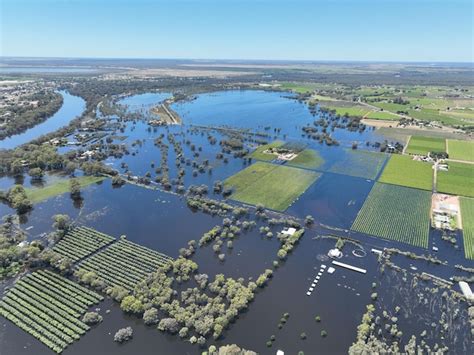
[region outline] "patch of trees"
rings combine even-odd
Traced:
[[[9,107],[9,111],[13,113],[14,117],[9,120],[7,120],[0,130],[0,140],[4,139],[13,135],[19,134],[36,125],[44,121],[56,113],[61,107],[63,103],[63,98],[61,94],[54,92],[42,90],[23,99],[31,101],[37,101],[37,105],[18,105]]]
[[[122,309],[125,305],[129,313],[141,314],[148,317],[150,312],[154,315],[158,312],[164,315],[158,323],[158,327],[160,331],[176,334],[183,338],[188,338],[190,342],[204,345],[207,337],[211,336],[215,339],[219,338],[224,330],[233,322],[240,312],[244,311],[253,299],[257,284],[253,282],[246,284],[243,278],[237,280],[226,278],[221,274],[216,275],[212,282],[208,282],[208,276],[204,274],[196,274],[198,266],[192,261],[179,257],[176,261],[160,268],[137,285],[132,295],[124,298],[122,302]],[[175,290],[176,284],[181,284],[191,280],[193,275],[198,287],[184,289],[179,293]],[[267,270],[263,275],[268,279],[272,272]],[[129,303],[135,307],[128,307]],[[128,304],[123,305],[126,299]],[[156,318],[152,317],[155,323]],[[262,281],[262,286],[266,283]]]
[[[27,266],[33,259],[37,258],[44,247],[40,243],[35,241],[30,243],[26,243],[26,233],[20,228],[18,216],[8,215],[3,218],[3,222],[0,226],[0,280],[14,276],[21,270]]]
[[[393,99],[393,103],[402,105],[406,105],[410,104],[410,101],[406,100],[401,97],[397,97]]]
[[[68,163],[70,162],[69,155],[62,155],[58,154],[55,147],[48,145],[27,144],[12,150],[0,150],[0,173],[18,176],[22,175],[32,169],[37,168],[41,169],[42,172],[47,171],[60,170],[65,169]]]
[[[1,198],[6,201],[13,208],[17,210],[18,214],[23,214],[29,211],[33,207],[32,203],[27,196],[25,188],[21,185],[15,185],[9,189],[7,193],[2,195]]]
[[[209,198],[192,197],[188,196],[186,200],[188,207],[194,210],[199,211],[212,215],[226,216],[230,212],[234,211],[234,206],[217,200],[207,199]]]
[[[281,259],[285,259],[288,253],[290,253],[298,242],[304,233],[305,231],[303,227],[295,232],[291,235],[289,234],[279,233],[277,236],[281,244],[281,246],[278,252],[277,251],[277,256]]]
[[[218,350],[215,345],[211,345],[208,350],[208,355],[257,355],[257,353],[253,351],[247,350],[241,348],[235,344],[230,344],[232,345],[228,345],[220,346]]]

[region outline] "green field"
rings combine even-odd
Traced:
[[[56,353],[60,353],[71,344],[80,339],[90,327],[80,320],[81,316],[92,306],[103,300],[102,296],[52,272],[40,270],[29,274],[21,278],[6,294],[0,302],[0,314],[21,329],[34,337]]]
[[[398,111],[406,111],[409,107],[408,105],[404,105],[400,104],[385,102],[370,102],[371,105],[378,107],[386,111],[390,111],[395,113]]]
[[[411,154],[424,155],[428,155],[429,152],[446,152],[446,144],[445,139],[439,138],[419,136],[411,136],[408,146],[405,152]]]
[[[286,165],[310,169],[314,169],[318,167],[324,163],[324,161],[317,151],[310,149],[305,149],[298,153],[297,157],[286,163]],[[271,148],[282,147],[286,143],[278,140],[271,143],[264,145],[258,147],[250,156],[254,159],[264,161],[271,161],[277,158],[277,155],[264,153],[267,149]]]
[[[474,260],[474,199],[471,198],[461,197],[460,202],[462,220],[463,230],[463,237],[464,245],[465,257],[469,259]]]
[[[256,148],[254,152],[250,155],[251,158],[264,161],[271,161],[275,159],[277,157],[273,154],[268,154],[263,152],[269,148],[273,148],[280,147],[286,143],[282,141],[277,140],[273,142],[268,144],[262,145]]]
[[[261,204],[268,208],[275,210],[282,211],[286,210],[321,174],[315,172],[286,166],[257,162],[227,179],[224,186],[235,190],[231,197],[235,200],[245,203],[256,205]]]
[[[372,112],[372,110],[364,106],[355,105],[347,106],[338,106],[333,103],[329,102],[320,102],[321,106],[329,110],[335,110],[337,115],[343,116],[347,114],[348,115],[352,117],[362,117],[366,115],[368,113]]]
[[[45,200],[65,193],[70,191],[70,179],[56,181],[50,185],[44,187],[36,188],[27,188],[26,191],[28,198],[34,203],[38,203]],[[105,177],[89,176],[81,176],[76,178],[80,184],[82,188],[92,184],[97,183],[105,179]]]
[[[374,180],[377,176],[387,158],[386,154],[359,150],[353,150],[345,149],[343,155],[332,164],[326,171]]]
[[[305,93],[314,91],[315,85],[300,83],[292,83],[286,82],[288,83],[282,83],[279,88],[290,90],[297,93]]]
[[[306,149],[298,153],[297,157],[288,162],[286,165],[310,169],[316,169],[324,163],[324,159],[321,157],[317,151],[310,149]]]
[[[352,230],[425,248],[428,247],[430,220],[431,194],[430,192],[387,184],[375,183],[363,206],[359,212],[351,228]]]
[[[433,170],[431,164],[412,160],[411,156],[401,155],[392,155],[389,160],[378,181],[385,183],[428,190],[432,189]]]
[[[449,170],[447,171],[437,171],[437,191],[455,195],[474,197],[474,164],[452,162],[448,162]]]
[[[389,112],[385,111],[377,111],[375,112],[371,112],[365,117],[370,119],[389,120],[399,120],[400,118],[399,116]]]
[[[409,109],[408,112],[409,116],[419,120],[434,121],[440,122],[446,125],[462,126],[471,124],[467,122],[460,119],[454,118],[437,109],[428,109],[424,108],[420,110]]]
[[[447,143],[449,158],[451,159],[469,161],[474,161],[474,141],[467,141],[455,140],[447,139]]]
[[[467,120],[473,122],[474,122],[474,111],[471,109],[464,109],[460,110],[456,110],[444,112],[445,115],[455,118]]]

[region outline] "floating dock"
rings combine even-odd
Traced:
[[[349,269],[350,270],[365,274],[366,272],[366,270],[364,269],[349,265],[349,264],[342,263],[337,261],[332,261],[332,264],[338,266]]]

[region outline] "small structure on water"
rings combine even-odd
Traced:
[[[342,257],[343,255],[341,251],[337,248],[333,248],[335,249],[330,249],[328,253],[328,256],[335,259],[337,258],[338,259]]]
[[[296,229],[291,227],[289,228],[284,229],[284,230],[280,233],[285,235],[292,236],[296,231]]]
[[[366,270],[361,268],[360,268],[347,264],[336,261],[333,260],[332,263],[334,265],[346,268],[350,270],[365,274],[366,274]]]

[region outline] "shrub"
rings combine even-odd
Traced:
[[[158,310],[155,308],[150,308],[144,312],[143,317],[144,323],[147,325],[152,325],[157,323],[158,321]]]
[[[115,334],[114,337],[114,341],[122,343],[123,342],[130,340],[133,336],[133,329],[130,327],[126,327],[128,328],[123,328],[118,330]]]
[[[89,312],[85,313],[82,319],[83,322],[89,325],[92,325],[100,323],[103,319],[103,317],[96,312]]]

